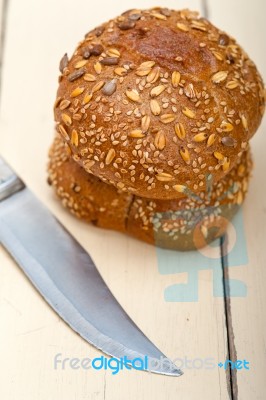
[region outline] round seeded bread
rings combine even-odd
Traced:
[[[149,10],[131,10],[88,33],[70,59],[65,54],[60,63],[59,85],[55,107],[55,117],[58,132],[69,146],[73,158],[88,172],[123,191],[151,199],[174,199],[183,196],[184,189],[199,192],[206,190],[206,177],[211,174],[215,183],[224,177],[238,162],[261,121],[265,104],[264,85],[256,67],[235,40],[195,13],[187,10],[178,11],[156,8]]]
[[[55,189],[57,194],[65,206],[76,216],[99,227],[111,229],[127,233],[143,241],[165,248],[180,250],[189,250],[203,247],[214,239],[223,235],[230,220],[243,202],[248,186],[248,182],[252,165],[249,148],[243,154],[233,169],[222,179],[217,184],[210,180],[207,184],[208,190],[196,193],[187,190],[183,193],[183,197],[175,200],[158,200],[143,198],[122,191],[103,182],[98,178],[88,173],[72,159],[68,148],[59,137],[56,137],[50,151],[49,174],[49,182]]]

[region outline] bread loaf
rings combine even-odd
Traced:
[[[194,12],[186,10],[176,11],[160,8],[148,10],[131,10],[91,31],[79,44],[71,57],[64,56],[60,63],[61,72],[55,107],[57,130],[69,148],[74,161],[88,173],[124,192],[151,199],[176,199],[184,196],[179,187],[198,193],[206,190],[206,176],[211,174],[214,183],[220,181],[239,163],[248,143],[260,124],[265,104],[264,85],[255,65],[234,39]]]
[[[197,193],[185,191],[182,198],[171,200],[159,200],[143,198],[124,192],[88,173],[77,163],[73,160],[67,146],[63,142],[61,138],[56,137],[50,151],[49,174],[49,181],[55,189],[64,206],[68,208],[75,216],[100,227],[115,230],[126,233],[148,243],[175,250],[189,250],[203,247],[214,239],[223,235],[227,227],[229,221],[240,207],[246,194],[252,165],[249,148],[244,152],[234,168],[222,179],[217,184],[210,181],[206,184],[209,190]]]
[[[259,126],[265,109],[265,91],[262,79],[255,65],[236,40],[194,12],[187,10],[175,11],[158,7],[148,10],[130,10],[87,33],[70,58],[64,55],[60,62],[59,84],[54,110],[57,134],[50,151],[49,180],[66,207],[78,217],[97,226],[120,231],[157,246],[178,250],[199,249],[224,234],[230,220],[238,210],[246,195],[252,165],[249,142]]]

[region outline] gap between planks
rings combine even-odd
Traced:
[[[227,239],[227,235],[226,235],[220,239],[220,249],[221,259],[222,277],[223,293],[224,307],[225,323],[227,338],[227,344],[228,360],[237,360],[237,353],[234,338],[234,333],[233,328],[231,307],[230,292],[229,276],[228,269],[228,263],[227,250],[228,246]],[[231,370],[230,368],[226,370],[226,374],[227,386],[228,394],[231,400],[238,400],[237,370]],[[209,0],[201,0],[202,15],[209,20],[210,15]]]

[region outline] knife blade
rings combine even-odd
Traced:
[[[151,342],[129,317],[115,298],[102,278],[89,254],[82,247],[25,185],[0,156],[0,241],[24,272],[46,301],[72,329],[87,341],[106,354],[119,359],[125,357],[129,360],[147,357],[151,362],[147,369],[151,372],[175,376],[179,376],[183,373]],[[159,362],[163,359],[167,359],[167,362]]]

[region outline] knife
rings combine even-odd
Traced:
[[[0,156],[0,241],[48,303],[71,328],[87,341],[108,355],[120,359],[126,359],[129,367],[132,360],[138,358],[151,360],[147,367],[147,371],[174,376],[179,376],[183,373],[150,341],[129,317],[112,294],[102,278],[90,256],[39,200],[34,195]]]

